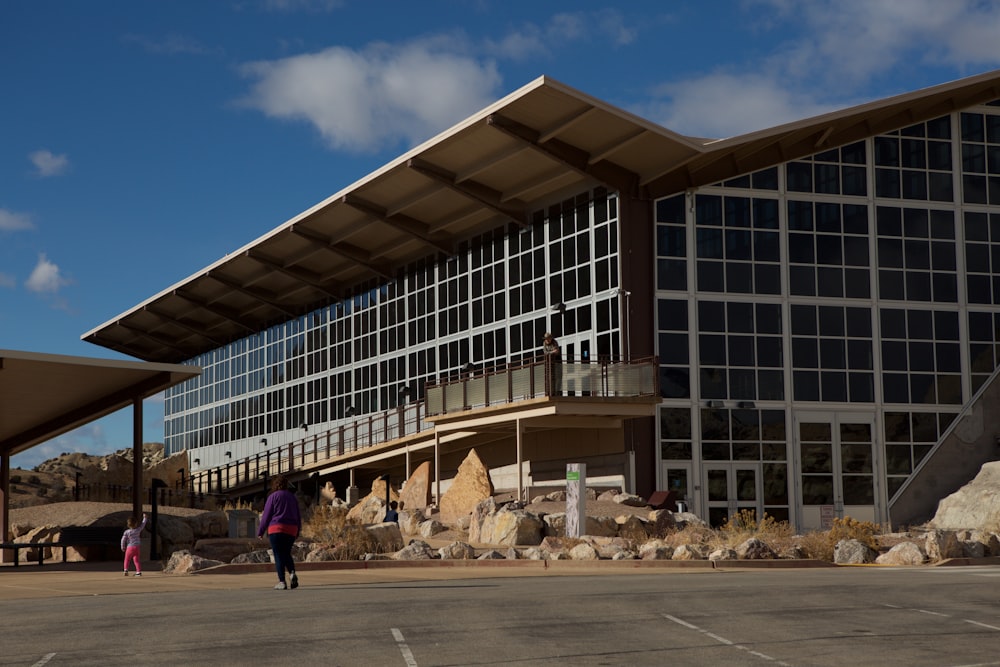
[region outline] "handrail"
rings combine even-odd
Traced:
[[[429,429],[424,417],[548,396],[604,398],[635,398],[659,396],[658,360],[654,357],[626,361],[607,358],[552,363],[542,356],[516,364],[508,364],[425,384],[425,399],[354,420],[284,445],[273,447],[232,462],[191,473],[188,483],[191,491],[198,493],[225,493],[224,489],[263,482],[266,488],[269,476],[292,472],[309,464],[354,452]]]

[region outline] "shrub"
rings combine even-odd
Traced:
[[[11,475],[10,480],[11,484],[16,484],[20,483],[22,479],[20,475]]]
[[[834,561],[834,548],[839,541],[853,538],[874,549],[878,549],[876,535],[881,531],[875,523],[864,521],[860,521],[848,516],[842,519],[834,518],[832,527],[827,531],[806,533],[798,542],[806,557],[829,561]]]
[[[368,553],[377,553],[381,550],[379,544],[364,526],[347,518],[346,507],[316,506],[303,522],[302,535],[320,544],[332,547],[336,560],[356,560]]]
[[[749,539],[754,538],[758,539],[777,551],[783,545],[787,543],[793,532],[787,521],[779,521],[765,513],[758,521],[755,510],[744,509],[730,517],[719,529],[712,544],[715,547],[721,547],[734,548]]]

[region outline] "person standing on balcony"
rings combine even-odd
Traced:
[[[559,395],[561,392],[561,379],[560,348],[557,341],[550,332],[546,332],[543,337],[543,349],[545,361],[546,376],[551,380],[550,389],[551,395]]]
[[[267,533],[274,556],[274,561],[279,581],[273,588],[280,590],[288,588],[294,589],[298,587],[298,580],[291,551],[295,540],[301,529],[301,517],[297,498],[289,489],[289,481],[285,475],[279,474],[273,478],[271,485],[272,490],[266,501],[261,517],[258,538]],[[290,582],[286,586],[285,575],[287,571],[290,575]]]

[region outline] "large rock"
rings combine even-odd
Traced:
[[[408,509],[423,509],[431,504],[431,488],[430,461],[425,461],[416,468],[404,485],[399,495],[399,501],[401,506]]]
[[[189,550],[194,546],[195,538],[194,532],[188,522],[181,518],[162,514],[158,518],[158,538],[160,542],[159,553],[168,554],[182,550]]]
[[[834,548],[834,562],[837,564],[859,564],[874,563],[878,553],[873,549],[859,540],[853,539],[846,539],[838,541]]]
[[[443,494],[440,503],[440,520],[446,524],[450,524],[457,520],[459,516],[468,514],[483,500],[492,497],[494,490],[493,484],[490,478],[488,468],[483,462],[473,447],[459,467],[458,471],[448,490]]]
[[[399,550],[393,557],[395,560],[432,560],[438,555],[427,543],[420,540],[412,540],[409,545]]]
[[[738,558],[745,560],[776,559],[777,555],[772,548],[758,538],[750,538],[737,546],[735,550]]]
[[[370,536],[374,539],[378,546],[378,551],[382,553],[395,552],[403,547],[403,539],[398,524],[391,522],[382,522],[367,526],[366,530]]]
[[[384,496],[369,494],[357,504],[351,508],[347,515],[348,520],[367,525],[381,523],[385,517],[386,511]]]
[[[459,541],[454,541],[447,545],[438,549],[440,559],[465,560],[471,560],[475,559],[475,549],[467,543]]]
[[[619,537],[624,538],[638,544],[645,542],[650,536],[649,530],[646,522],[639,517],[634,515],[626,515],[615,518],[618,528],[617,533]]]
[[[188,574],[193,572],[223,564],[221,561],[205,559],[186,550],[174,552],[163,570],[164,574]]]
[[[543,522],[537,515],[520,510],[501,510],[484,518],[480,531],[480,539],[482,543],[508,546],[525,545],[537,545],[541,543]]]
[[[924,562],[925,556],[923,551],[920,546],[912,542],[902,542],[892,547],[889,551],[878,556],[875,560],[876,564],[901,566],[906,565],[919,565]]]
[[[993,461],[984,464],[974,479],[954,493],[941,500],[936,513],[929,523],[931,527],[942,530],[952,530],[971,529],[988,530],[996,526],[996,518],[1000,513],[1000,461]]]
[[[964,555],[962,546],[954,531],[946,530],[934,530],[926,534],[924,548],[927,558],[931,561],[938,561],[953,558],[959,558]]]

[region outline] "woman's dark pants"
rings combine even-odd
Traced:
[[[295,538],[291,535],[283,533],[269,533],[269,539],[274,557],[275,566],[279,580],[285,582],[285,572],[293,573],[295,570],[291,552]]]

